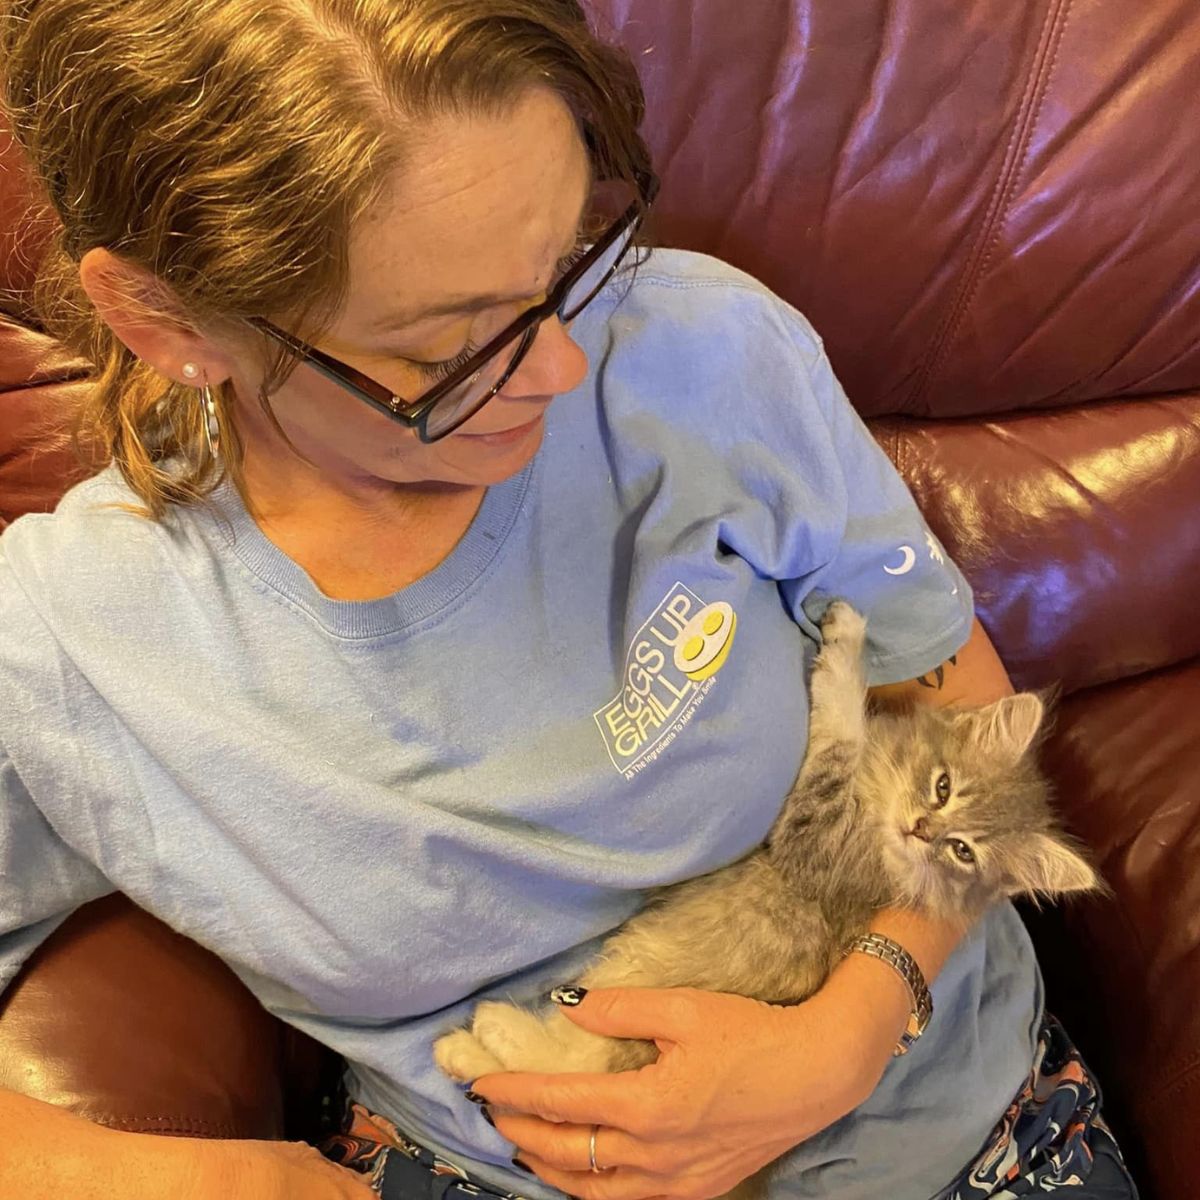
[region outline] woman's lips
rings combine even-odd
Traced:
[[[490,433],[459,433],[460,437],[476,440],[490,444],[501,445],[518,442],[530,434],[543,421],[543,417],[542,414],[525,424]]]

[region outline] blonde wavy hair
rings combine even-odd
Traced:
[[[49,218],[57,225],[25,306],[45,332],[94,366],[97,375],[72,423],[73,445],[93,463],[115,462],[151,519],[161,520],[170,504],[200,503],[228,472],[245,497],[230,383],[213,389],[224,442],[220,463],[207,453],[197,392],[164,377],[129,351],[98,313],[80,282],[80,261],[90,249],[102,246],[162,284],[162,298],[127,297],[130,303],[197,333],[253,346],[263,371],[258,400],[281,435],[269,399],[299,362],[289,350],[244,327],[239,318],[260,314],[312,344],[331,328],[348,295],[350,233],[403,163],[413,123],[445,113],[497,111],[532,84],[551,86],[579,118],[598,178],[636,180],[650,165],[638,128],[645,108],[642,90],[629,59],[594,36],[577,0],[104,0],[10,0],[0,4],[0,99],[14,136],[30,162]]]

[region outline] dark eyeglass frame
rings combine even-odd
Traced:
[[[246,322],[287,347],[310,366],[393,420],[416,429],[421,442],[433,443],[449,435],[477,413],[498,394],[517,369],[535,339],[542,322],[554,314],[561,315],[572,288],[628,229],[635,232],[657,196],[660,182],[652,172],[638,173],[639,196],[554,286],[543,302],[525,311],[454,372],[410,402],[350,366],[304,342],[260,317],[243,318]],[[479,402],[470,407],[450,426],[430,436],[427,424],[439,401],[467,381],[519,337],[521,342],[502,376]],[[578,315],[612,277],[634,243],[633,237],[600,283],[571,317]]]

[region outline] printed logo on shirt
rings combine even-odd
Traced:
[[[626,656],[622,692],[593,714],[615,768],[629,780],[662,753],[689,723],[695,711],[716,682],[716,676],[728,658],[736,634],[737,616],[729,604],[722,602],[707,604],[678,581],[636,634]]]

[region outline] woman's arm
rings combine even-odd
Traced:
[[[128,1200],[373,1200],[374,1193],[360,1176],[325,1159],[313,1148],[301,1143],[188,1138],[124,1132],[104,1127],[55,1106],[0,1088],[0,1195],[33,1200],[111,1200],[112,1196]]]
[[[869,696],[876,704],[895,707],[912,702],[928,704],[935,707],[951,704],[982,705],[1012,694],[1014,690],[1007,673],[986,631],[976,617],[969,640],[959,652],[944,663],[917,679],[870,689]]]

